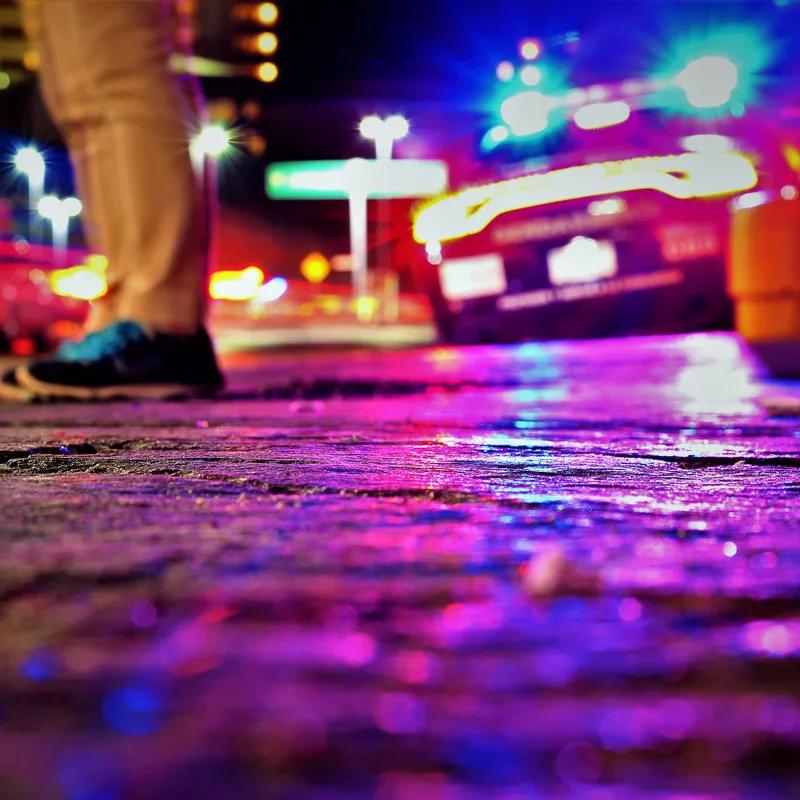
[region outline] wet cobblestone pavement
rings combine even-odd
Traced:
[[[11,800],[283,799],[290,800],[719,800],[800,798],[800,592],[800,420],[768,418],[755,400],[766,390],[736,339],[718,334],[678,338],[395,353],[240,358],[233,366],[230,396],[215,403],[48,405],[0,409],[0,799]]]

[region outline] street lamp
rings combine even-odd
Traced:
[[[384,119],[377,116],[369,116],[362,119],[359,128],[361,135],[375,141],[377,159],[392,159],[392,149],[394,141],[404,138],[409,132],[410,127],[408,121],[400,115],[394,115]]]
[[[63,266],[64,256],[67,245],[70,219],[79,215],[82,209],[81,201],[74,197],[61,199],[51,194],[40,199],[37,205],[37,209],[40,216],[50,221],[52,228],[52,243],[55,259],[59,266]]]
[[[393,115],[386,118],[371,115],[362,119],[359,125],[359,130],[362,136],[375,142],[376,152],[376,160],[391,161],[394,141],[402,139],[409,133],[410,127],[408,122],[403,116]],[[362,202],[361,198],[351,196],[351,226],[359,219],[363,217],[364,230],[359,232],[351,227],[351,239],[355,242],[359,242],[359,235],[366,239],[366,196]],[[382,231],[390,227],[390,209],[387,200],[377,202],[377,217],[376,222],[378,230]],[[379,251],[378,256],[380,267],[389,267],[390,254],[387,247],[383,246]],[[366,291],[366,264],[363,264],[363,276],[360,280],[359,298],[364,296]],[[351,245],[354,265],[358,263],[356,257],[360,256],[355,246]],[[363,209],[359,206],[363,201]]]
[[[14,159],[14,163],[18,171],[26,175],[28,183],[29,233],[29,237],[33,239],[33,234],[37,227],[36,220],[36,211],[43,194],[45,171],[45,161],[41,154],[33,147],[24,147],[17,152]]]

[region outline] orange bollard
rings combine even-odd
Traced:
[[[728,290],[734,304],[735,328],[761,358],[773,374],[783,376],[800,375],[800,201],[778,199],[752,208],[739,209],[732,214],[728,260]]]

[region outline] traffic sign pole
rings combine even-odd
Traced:
[[[352,272],[352,283],[357,305],[357,312],[360,317],[363,313],[363,301],[367,296],[367,272],[368,268],[367,255],[367,194],[362,190],[355,189],[350,191],[349,198],[349,212]]]
[[[296,200],[305,199],[347,199],[349,204],[352,280],[359,316],[364,316],[364,299],[368,297],[367,264],[367,203],[369,198],[405,198],[437,196],[446,190],[448,181],[448,166],[442,161],[408,159],[395,161],[387,157],[373,160],[355,159],[344,161],[323,161],[276,163],[267,168],[266,189],[268,196],[274,199]]]

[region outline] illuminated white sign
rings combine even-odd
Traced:
[[[551,249],[547,255],[548,273],[551,284],[556,286],[579,283],[585,283],[610,278],[617,274],[617,257],[614,243],[607,241],[598,241],[591,238],[578,236],[571,240],[565,247]]]
[[[448,166],[441,161],[408,159],[398,160],[374,160],[352,159],[345,161],[318,161],[274,163],[268,167],[266,177],[266,194],[273,199],[347,199],[353,191],[376,198],[432,197],[446,190],[448,181]]]

